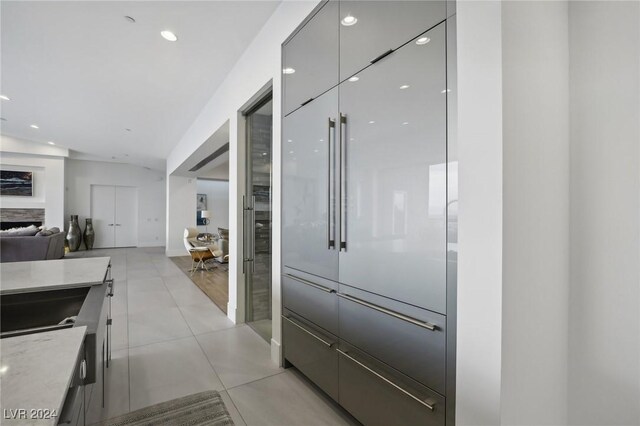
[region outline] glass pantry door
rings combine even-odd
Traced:
[[[245,260],[244,265],[246,284],[247,306],[246,322],[269,343],[271,338],[272,298],[271,268],[272,216],[272,176],[271,172],[272,162],[272,97],[270,95],[247,114],[246,120],[247,126],[247,173],[246,180],[247,184],[244,209]]]

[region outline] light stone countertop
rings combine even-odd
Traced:
[[[86,326],[65,329],[7,338],[0,340],[0,424],[5,425],[15,424],[24,425],[54,425],[58,422],[66,395],[69,388],[86,331]],[[56,410],[56,417],[47,419],[32,418],[32,409]],[[25,409],[23,419],[10,419],[16,416],[20,409]]]
[[[0,295],[77,287],[102,284],[110,261],[110,257],[96,257],[94,258],[67,259],[35,261],[0,263]]]

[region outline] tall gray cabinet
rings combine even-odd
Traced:
[[[282,211],[283,355],[287,364],[292,364],[365,425],[454,425],[455,377],[455,308],[457,165],[448,118],[453,113],[455,64],[452,60],[455,15],[450,2],[424,1],[328,1],[321,3],[283,45],[283,105],[282,150],[283,178]]]

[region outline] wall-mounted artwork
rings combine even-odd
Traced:
[[[207,195],[205,194],[197,194],[197,210],[207,210]]]
[[[33,196],[33,173],[26,171],[14,171],[0,170],[0,195],[5,196]]]

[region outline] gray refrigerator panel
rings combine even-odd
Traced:
[[[332,126],[337,118],[338,88],[336,87],[283,119],[282,161],[283,175],[282,190],[282,261],[284,266],[336,281],[338,277],[338,252],[332,242],[337,238],[337,227],[334,172],[336,165],[336,128]]]
[[[367,66],[375,59],[392,49],[397,49],[408,41],[444,20],[446,16],[446,1],[340,1],[340,81],[344,80]]]
[[[446,128],[446,68],[444,24],[441,24],[357,75],[358,81],[346,81],[340,85],[340,111],[344,116],[340,128],[341,174],[340,219],[341,227],[340,238],[342,249],[339,259],[339,282],[444,314],[446,310],[446,221],[447,199]],[[421,37],[429,37],[429,43],[417,43]]]
[[[324,5],[299,31],[294,37],[283,45],[283,88],[284,92],[283,105],[283,111],[285,115],[300,107],[304,103],[310,99],[315,98],[338,83],[338,19],[339,5],[337,0],[331,0]]]

